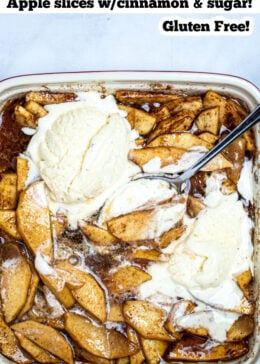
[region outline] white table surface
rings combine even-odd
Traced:
[[[114,70],[118,69],[139,70],[183,70],[216,72],[232,74],[246,78],[260,87],[260,14],[253,16],[255,28],[253,35],[246,37],[239,36],[235,37],[167,37],[160,34],[158,30],[158,22],[164,15],[133,15],[103,14],[99,15],[89,14],[43,15],[35,14],[29,15],[17,14],[5,15],[0,13],[0,79],[22,74],[45,72],[96,70]],[[231,18],[239,18],[239,15],[232,14]],[[208,15],[200,15],[204,18]]]

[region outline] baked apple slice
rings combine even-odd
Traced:
[[[52,261],[53,253],[53,247],[51,231],[50,214],[45,196],[44,183],[42,182],[35,182],[26,189],[21,192],[17,209],[17,217],[18,229],[24,241],[31,252],[35,255],[40,252],[50,262]]]
[[[23,248],[14,243],[8,243],[1,246],[1,279],[0,277],[2,309],[4,314],[5,320],[8,323],[12,322],[17,316],[23,307],[26,303],[27,297],[32,275],[29,264],[25,255],[21,251]]]

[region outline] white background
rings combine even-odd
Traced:
[[[246,78],[260,87],[260,14],[254,15],[250,14],[254,21],[254,33],[247,37],[220,37],[168,37],[159,33],[158,26],[160,19],[168,14],[155,15],[149,14],[132,15],[106,14],[93,15],[89,14],[66,14],[54,15],[36,14],[28,15],[0,14],[0,79],[22,74],[48,72],[102,70],[182,70],[216,72],[232,74]],[[225,15],[231,18],[242,18],[243,14]],[[206,18],[205,13],[197,17]]]

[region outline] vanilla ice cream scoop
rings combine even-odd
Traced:
[[[129,149],[133,146],[135,136],[124,116],[124,112],[119,110],[113,97],[101,98],[97,92],[90,92],[82,95],[79,101],[47,106],[48,114],[39,120],[38,128],[27,149],[27,153],[37,167],[40,175],[48,187],[50,197],[53,202],[70,205],[82,203],[86,205],[93,203],[97,197],[101,203],[95,204],[96,208],[100,207],[104,201],[100,200],[101,195],[105,196],[107,190],[111,191],[111,187],[115,188],[127,182],[131,176],[137,172],[137,168],[128,158]]]

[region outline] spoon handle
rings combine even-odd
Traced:
[[[191,177],[206,164],[218,154],[226,147],[239,137],[245,132],[252,127],[258,122],[260,121],[260,105],[258,105],[255,110],[251,113],[234,129],[223,139],[213,148],[201,158],[191,167],[187,170],[178,176],[183,180],[188,179]]]

